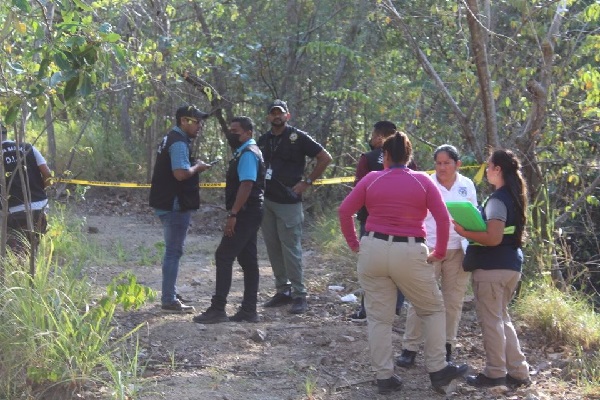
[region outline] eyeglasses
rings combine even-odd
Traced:
[[[189,122],[187,123],[191,124],[192,122],[196,124],[204,125],[204,121],[203,120],[199,120],[194,118],[190,118],[186,117],[186,118]]]

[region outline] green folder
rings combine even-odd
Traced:
[[[455,221],[467,230],[472,231],[487,231],[487,226],[479,211],[472,203],[468,202],[452,201],[454,202],[446,202],[446,205],[450,214]]]

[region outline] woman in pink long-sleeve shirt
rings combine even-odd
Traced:
[[[397,132],[383,143],[384,170],[370,173],[363,178],[341,204],[338,211],[342,232],[350,248],[359,254],[357,269],[359,281],[365,292],[365,304],[367,313],[369,346],[372,366],[376,374],[379,393],[384,394],[399,390],[402,385],[400,378],[394,374],[392,339],[392,325],[395,314],[396,292],[398,288],[403,292],[425,324],[425,362],[433,388],[440,392],[454,379],[465,374],[468,368],[467,364],[458,366],[446,362],[445,316],[443,299],[434,275],[434,269],[430,263],[444,258],[449,234],[450,219],[441,195],[438,189],[426,173],[413,171],[406,167],[412,156],[412,146],[406,134]],[[429,209],[437,224],[437,238],[435,250],[430,255],[424,239],[425,235],[424,222]],[[370,213],[366,222],[367,235],[358,240],[355,229],[353,216],[364,204]]]

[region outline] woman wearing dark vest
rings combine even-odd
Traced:
[[[521,386],[530,384],[528,365],[521,349],[517,335],[508,312],[508,305],[513,296],[521,276],[523,254],[521,249],[526,221],[527,195],[526,184],[520,171],[520,162],[510,150],[495,150],[489,158],[486,173],[489,182],[496,190],[484,201],[482,215],[487,225],[487,230],[482,232],[467,231],[455,222],[455,230],[470,241],[463,263],[464,270],[472,271],[472,285],[476,303],[476,311],[481,328],[486,356],[486,364],[484,370],[477,375],[467,377],[467,383],[477,387],[486,387],[502,385]]]

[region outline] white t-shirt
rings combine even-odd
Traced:
[[[453,185],[449,190],[441,184],[439,182],[435,173],[430,177],[440,190],[442,197],[445,202],[452,201],[466,201],[470,202],[477,207],[477,199],[475,186],[471,179],[464,176],[457,172],[457,176]],[[424,221],[426,233],[427,246],[434,249],[436,242],[436,222],[429,211]],[[450,224],[450,234],[447,249],[456,249],[465,248],[467,240],[462,237],[454,230],[454,226]]]

